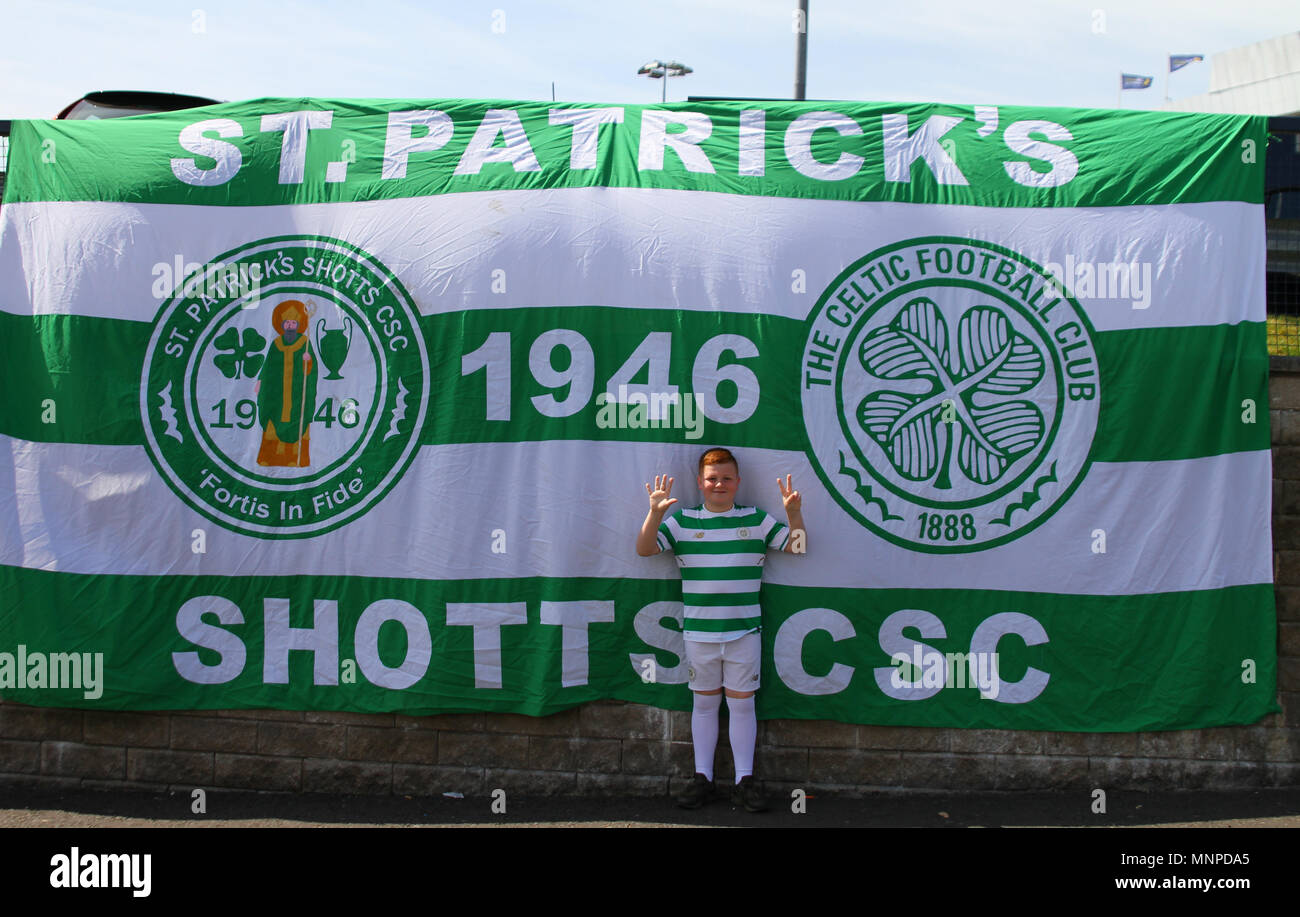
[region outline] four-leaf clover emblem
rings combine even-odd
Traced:
[[[1017,332],[999,309],[979,304],[961,314],[954,338],[936,302],[922,295],[909,301],[891,322],[867,334],[859,348],[858,359],[869,374],[882,381],[929,381],[929,388],[917,394],[915,383],[899,387],[905,390],[879,389],[866,396],[857,407],[857,422],[882,449],[899,475],[911,481],[930,482],[938,490],[953,489],[954,461],[961,475],[978,486],[995,483],[1017,458],[1036,447],[1044,435],[1044,417],[1034,402],[1013,398],[1034,388],[1044,376],[1044,356],[1027,337]]]
[[[237,379],[241,374],[241,368],[244,377],[252,377],[257,375],[265,359],[266,340],[255,328],[244,328],[242,342],[236,327],[230,326],[212,342],[218,353],[212,361],[227,379]]]

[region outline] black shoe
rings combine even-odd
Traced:
[[[714,793],[714,785],[702,774],[697,772],[686,789],[676,797],[676,802],[679,807],[686,809],[698,809],[713,799]]]
[[[733,786],[731,794],[731,804],[735,806],[743,806],[747,812],[753,813],[766,812],[769,807],[767,796],[759,788],[752,776],[746,776]]]

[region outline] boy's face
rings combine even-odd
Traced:
[[[721,464],[710,464],[705,466],[702,474],[697,477],[697,482],[704,499],[704,504],[707,509],[714,512],[723,512],[733,507],[740,480],[737,467],[731,462]]]

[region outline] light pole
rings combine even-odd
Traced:
[[[653,60],[642,66],[638,71],[638,75],[645,75],[652,79],[664,79],[661,101],[666,104],[666,86],[668,77],[680,77],[693,73],[693,69],[677,61],[664,62],[659,60]]]
[[[794,94],[795,100],[803,101],[805,98],[806,80],[808,10],[808,0],[799,0],[799,7],[797,11],[796,58],[796,68]]]

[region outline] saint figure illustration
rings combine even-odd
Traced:
[[[310,316],[308,307],[298,300],[285,300],[275,307],[272,316],[273,336],[256,387],[259,422],[264,432],[257,459],[258,466],[306,467],[310,465],[309,440],[309,423],[315,412],[317,377],[315,361],[305,330]]]

